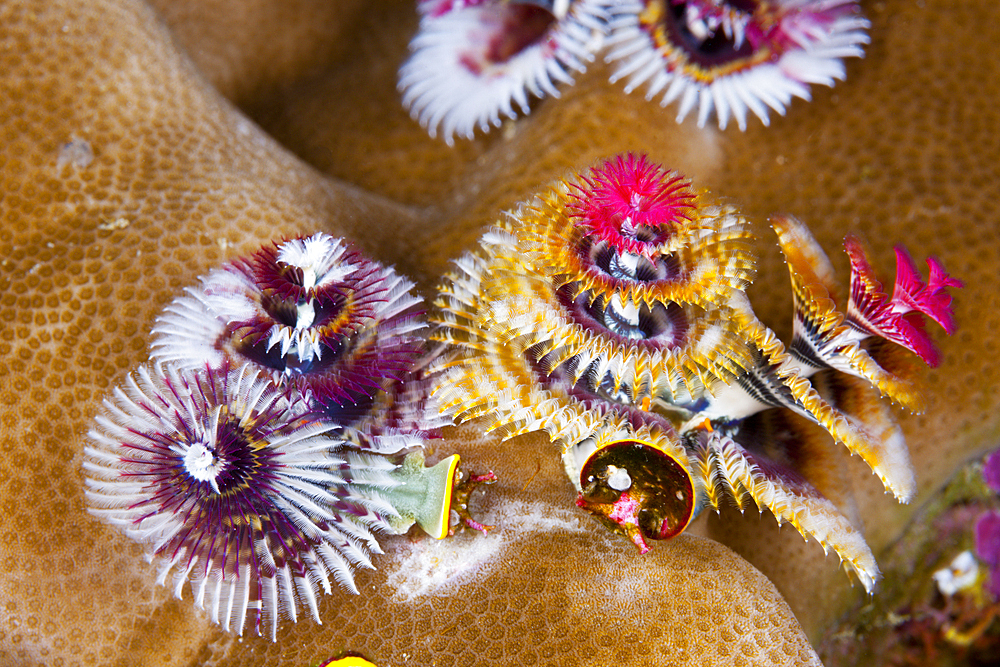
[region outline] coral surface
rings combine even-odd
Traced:
[[[281,627],[288,641],[235,640],[159,586],[138,545],[86,514],[80,465],[85,436],[105,394],[146,358],[154,319],[166,304],[214,266],[271,240],[322,231],[350,238],[369,255],[411,277],[426,296],[451,259],[474,246],[484,225],[553,178],[617,153],[640,149],[734,202],[755,225],[779,211],[807,220],[821,246],[836,248],[849,231],[867,237],[873,266],[892,266],[894,244],[903,240],[917,256],[933,254],[968,286],[955,303],[956,336],[941,342],[941,367],[930,372],[926,414],[900,418],[917,472],[915,500],[907,506],[886,502],[882,483],[843,451],[817,464],[826,495],[864,531],[876,556],[882,558],[915,513],[969,457],[995,447],[1000,433],[1000,302],[995,267],[1000,259],[995,183],[999,182],[1000,8],[982,0],[862,3],[871,26],[864,60],[848,59],[846,80],[833,89],[815,88],[811,104],[793,101],[783,116],[736,133],[675,123],[638,95],[624,96],[598,58],[557,101],[540,100],[530,115],[453,149],[429,136],[401,107],[395,79],[420,20],[412,2],[396,2],[375,13],[364,3],[257,0],[244,12],[225,2],[110,0],[10,0],[0,5],[0,532],[0,664],[109,665],[311,664],[343,651],[360,651],[378,664],[698,664],[817,664],[808,642],[866,596],[794,531],[731,510],[694,522],[687,534],[643,557],[572,508],[573,494],[558,463],[543,457],[503,458],[503,449],[469,431],[451,430],[434,451],[457,451],[502,478],[482,518],[498,527],[489,537],[458,535],[455,542],[393,538],[377,574],[359,573],[359,596],[324,596],[318,604],[322,624]],[[748,290],[760,318],[784,337],[791,294],[777,246],[760,256],[758,281]],[[847,259],[832,257],[838,275],[847,275]],[[656,654],[673,641],[684,653]]]

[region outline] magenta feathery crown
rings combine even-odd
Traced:
[[[570,215],[600,240],[608,243],[618,251],[652,258],[661,253],[661,244],[672,236],[675,224],[682,220],[688,220],[695,196],[690,187],[690,182],[674,172],[667,172],[644,155],[629,154],[609,160],[594,168],[582,180],[582,184],[574,184],[573,199],[569,206]]]
[[[935,367],[940,363],[940,354],[924,327],[923,316],[927,316],[942,326],[949,335],[955,330],[951,305],[952,298],[947,288],[962,288],[962,282],[948,275],[936,258],[927,258],[930,273],[928,283],[924,283],[911,257],[903,247],[896,246],[897,275],[891,299],[884,291],[873,270],[857,237],[849,234],[845,240],[845,248],[849,256],[852,270],[849,310],[850,319],[856,326],[873,334],[881,336],[914,352],[930,366]]]
[[[960,280],[950,277],[935,257],[928,257],[929,275],[928,283],[925,285],[912,259],[903,246],[897,246],[895,250],[897,258],[897,275],[893,299],[915,311],[922,313],[935,321],[950,335],[954,333],[955,327],[951,305],[952,297],[946,288],[951,287],[960,288],[964,285]]]

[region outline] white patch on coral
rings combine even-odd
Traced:
[[[88,142],[73,136],[70,141],[60,146],[56,167],[59,172],[67,165],[71,165],[78,169],[85,169],[93,162],[94,156],[93,150]]]
[[[617,563],[602,563],[601,566],[589,571],[584,576],[580,573],[571,573],[566,584],[566,591],[571,605],[598,613],[608,618],[617,620],[642,617],[645,610],[650,608],[648,602],[656,597],[657,587],[646,572]]]
[[[503,562],[504,552],[520,540],[539,532],[558,532],[583,533],[581,519],[587,517],[574,508],[556,506],[538,501],[532,502],[517,501],[503,503],[495,508],[492,516],[483,516],[482,521],[497,525],[485,536],[472,532],[442,540],[422,539],[415,542],[401,538],[386,551],[395,557],[377,564],[387,572],[387,582],[395,591],[392,598],[395,603],[405,603],[419,597],[448,595],[456,592],[460,586],[473,578],[480,578],[492,568]]]

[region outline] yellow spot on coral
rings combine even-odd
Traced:
[[[331,660],[321,664],[320,667],[377,667],[375,664],[368,661],[363,658],[354,656],[349,656],[343,658]]]

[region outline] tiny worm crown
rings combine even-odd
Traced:
[[[294,383],[311,392],[316,402],[339,412],[369,400],[394,380],[401,380],[422,353],[424,324],[417,310],[421,300],[410,293],[412,283],[392,270],[362,256],[341,240],[322,233],[265,246],[248,258],[232,261],[202,277],[200,286],[186,288],[187,295],[174,300],[157,320],[151,345],[152,359],[188,368],[217,367],[225,361],[235,364],[250,363],[278,381]]]
[[[870,591],[880,573],[860,533],[820,491],[802,460],[819,457],[831,439],[859,454],[901,502],[912,497],[914,482],[905,442],[882,395],[914,410],[920,403],[912,382],[877,360],[893,358],[884,348],[893,342],[934,363],[933,344],[917,319],[926,315],[952,330],[948,288],[961,285],[930,259],[931,277],[925,285],[903,250],[894,295],[885,296],[856,238],[845,241],[852,260],[851,294],[845,309],[838,305],[837,289],[828,260],[805,226],[792,218],[776,217],[772,222],[788,262],[794,290],[794,339],[788,348],[755,316],[745,291],[755,274],[754,241],[747,224],[733,207],[714,202],[685,179],[639,155],[620,156],[557,183],[517,207],[483,237],[480,252],[464,255],[442,285],[430,319],[437,325],[431,336],[451,349],[435,362],[438,401],[460,421],[475,419],[505,437],[543,430],[560,446],[567,473],[581,495],[577,503],[628,535],[645,552],[645,540],[674,536],[705,506],[716,508],[727,495],[742,508],[749,500],[835,551]]]

